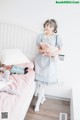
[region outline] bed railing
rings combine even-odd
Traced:
[[[38,33],[34,31],[27,28],[26,27],[26,26],[19,25],[6,22],[0,22],[0,51],[1,49],[10,48],[18,48],[22,50],[26,55],[27,57],[32,58],[35,56],[36,48],[36,43],[35,45],[37,36]]]

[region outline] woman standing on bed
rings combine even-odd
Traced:
[[[38,52],[38,53],[35,59],[35,70],[36,74],[35,78],[37,82],[37,86],[39,89],[39,93],[38,98],[34,111],[39,111],[39,107],[41,103],[42,105],[45,100],[45,94],[44,96],[45,90],[45,86],[48,85],[54,84],[57,83],[57,78],[56,71],[55,62],[56,56],[60,53],[62,46],[62,42],[58,35],[56,35],[57,31],[57,24],[55,20],[53,19],[52,19],[45,21],[45,23],[43,25],[44,29],[44,33],[39,35],[36,44],[37,42]],[[37,93],[37,88],[36,91]]]

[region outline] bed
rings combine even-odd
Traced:
[[[8,116],[8,120],[23,120],[27,111],[32,98],[35,90],[35,84],[34,79],[35,73],[33,69],[32,63],[31,62],[27,64],[24,64],[24,66],[28,66],[30,69],[27,74],[21,75],[22,74],[18,75],[20,74],[14,74],[10,75],[10,80],[13,80],[13,83],[10,85],[9,86],[11,90],[16,91],[15,94],[11,94],[7,92],[0,92],[0,109],[1,115],[5,113],[3,112],[7,112]],[[2,76],[0,73],[0,77]],[[0,119],[2,119],[1,117],[0,115]]]
[[[0,24],[0,61],[7,65],[13,65],[28,66],[30,68],[28,73],[25,75],[20,75],[14,74],[10,75],[10,80],[14,79],[13,80],[13,82],[9,87],[17,93],[15,94],[10,94],[6,92],[0,92],[0,120],[4,120],[3,119],[2,117],[6,117],[6,113],[8,115],[6,120],[24,120],[24,118],[26,114],[32,99],[35,91],[35,80],[34,82],[35,77],[35,73],[33,69],[34,65],[32,61],[31,63],[31,60],[28,60],[35,57],[35,49],[36,51],[35,45],[37,34],[37,33],[29,29],[28,29],[23,25],[20,26],[18,23],[18,25],[16,24],[4,22],[1,21]],[[0,79],[2,76],[2,74],[0,74]],[[23,56],[24,53],[26,57]],[[15,49],[17,49],[17,53],[16,51]],[[22,52],[23,54],[20,53]],[[34,48],[33,46],[34,44]]]

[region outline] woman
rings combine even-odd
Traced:
[[[56,57],[60,52],[62,48],[62,42],[58,35],[56,35],[57,31],[57,24],[55,20],[53,19],[49,19],[51,20],[47,20],[43,25],[44,29],[44,33],[39,35],[36,44],[37,42],[38,49],[38,53],[35,59],[35,70],[36,74],[35,78],[37,82],[37,86],[40,86],[38,87],[39,89],[39,93],[38,98],[34,111],[39,111],[39,106],[41,102],[42,104],[45,100],[45,96],[44,95],[45,91],[45,87],[46,85],[50,85],[56,83],[57,83],[57,78],[55,65],[55,61]],[[41,46],[42,43],[46,44],[46,47]],[[37,88],[36,91],[37,93]]]

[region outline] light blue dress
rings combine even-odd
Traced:
[[[43,84],[47,84],[47,85],[56,83],[57,81],[57,76],[55,64],[55,60],[53,60],[53,57],[49,57],[45,55],[44,57],[42,54],[38,53],[35,58],[35,74],[36,72],[35,78],[37,81]],[[61,48],[62,46],[62,42],[58,35],[55,34],[55,35],[48,37],[43,34],[40,34],[38,37],[37,41],[36,42],[36,43],[39,48],[40,42],[45,42],[54,47],[57,46],[55,47]],[[57,43],[56,41],[57,38]]]

